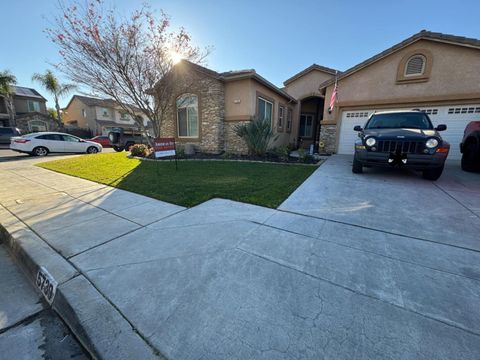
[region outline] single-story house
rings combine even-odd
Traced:
[[[270,122],[276,136],[272,146],[292,145],[307,148],[312,145],[322,153],[352,154],[354,141],[357,135],[353,129],[354,125],[364,125],[369,115],[378,110],[409,109],[419,109],[428,113],[434,124],[446,124],[448,128],[443,137],[451,143],[450,158],[460,158],[459,147],[465,125],[470,121],[480,119],[480,40],[426,31],[422,31],[388,49],[343,72],[315,64],[301,71],[284,82],[284,88],[279,88],[251,69],[219,73],[187,61],[181,61],[175,68],[175,89],[173,96],[169,98],[160,132],[162,136],[175,137],[178,143],[193,143],[198,150],[208,152],[220,152],[224,151],[245,152],[245,144],[235,133],[235,126],[250,121],[255,118]],[[329,112],[328,105],[336,80],[338,84],[338,97],[333,111]]]
[[[330,114],[327,107],[335,85],[335,75],[321,82],[320,75],[321,68],[300,73],[285,82],[285,90],[299,101],[300,114],[308,113],[304,108],[302,99],[311,92],[323,105],[323,113],[316,126],[320,127],[319,142],[328,153],[352,154],[354,142],[357,134],[352,128],[356,125],[364,125],[368,117],[377,110],[420,109],[429,115],[434,125],[447,124],[447,130],[441,135],[451,144],[450,159],[460,159],[459,145],[466,124],[473,120],[480,120],[480,40],[426,31],[422,31],[349,69],[337,75],[338,94],[336,106]]]

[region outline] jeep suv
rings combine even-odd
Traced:
[[[377,112],[370,116],[364,128],[355,125],[354,130],[358,132],[359,137],[355,143],[355,151],[352,169],[353,173],[362,173],[363,166],[404,167],[422,171],[425,179],[436,180],[441,176],[450,147],[448,143],[440,137],[439,132],[446,130],[446,125],[438,125],[435,129],[427,114],[418,110],[406,111]]]
[[[462,141],[460,145],[460,150],[462,154],[461,164],[462,170],[472,172],[480,171],[480,121],[471,121],[466,127],[464,131],[464,135]]]
[[[12,127],[0,127],[0,144],[10,144],[12,136],[13,137],[22,135],[20,130],[18,128]]]

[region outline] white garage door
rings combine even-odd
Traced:
[[[441,133],[443,138],[450,143],[451,147],[448,159],[460,159],[461,155],[459,149],[459,145],[462,139],[465,126],[471,121],[480,120],[480,104],[473,104],[471,105],[431,106],[432,107],[415,107],[427,113],[430,117],[434,125],[443,124],[447,124],[447,130]],[[361,110],[343,111],[340,129],[338,149],[338,154],[353,154],[354,143],[358,133],[352,130],[355,125],[364,126],[368,118],[374,111],[374,108],[369,110]],[[397,110],[411,110],[412,108],[392,109],[379,109],[376,111]]]

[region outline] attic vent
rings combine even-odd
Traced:
[[[413,55],[407,62],[405,69],[405,76],[409,76],[422,75],[424,72],[425,68],[425,64],[426,58],[422,55]]]

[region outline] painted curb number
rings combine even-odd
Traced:
[[[50,304],[52,303],[55,296],[56,290],[58,284],[45,268],[43,266],[38,269],[36,280],[36,285]]]

